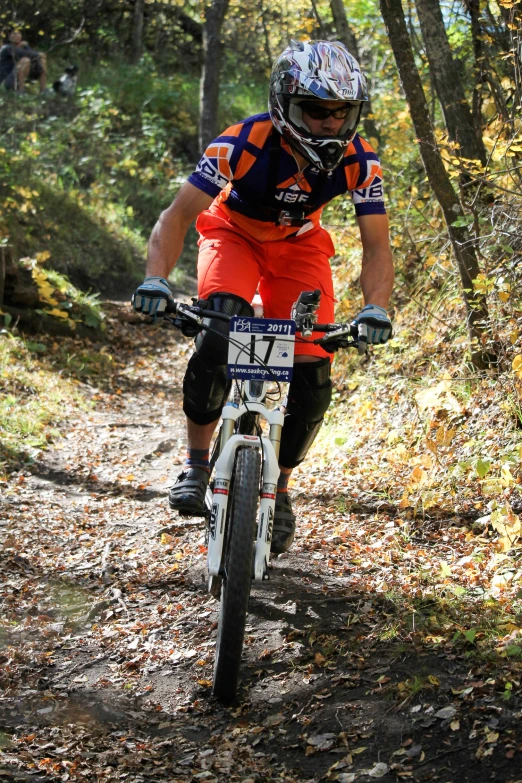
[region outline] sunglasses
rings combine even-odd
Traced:
[[[346,104],[333,109],[329,109],[317,103],[304,101],[299,104],[301,109],[313,120],[325,120],[332,115],[336,119],[345,119],[353,108],[353,104]]]

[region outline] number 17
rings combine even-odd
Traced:
[[[268,342],[265,358],[261,360],[263,364],[267,364],[269,360],[276,339],[275,335],[263,335],[262,341]],[[255,335],[251,335],[250,340],[250,354],[249,358],[251,364],[254,364],[256,359],[255,348],[256,341],[260,340]]]

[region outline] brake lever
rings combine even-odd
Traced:
[[[358,333],[357,340],[358,354],[363,355],[367,353],[367,349],[368,345],[367,335],[368,329],[367,324],[363,323],[358,323]]]
[[[320,338],[313,341],[313,343],[319,345],[330,352],[351,347],[357,347],[359,355],[364,355],[367,351],[367,324],[357,324],[357,334],[355,334],[355,323],[353,322],[348,325],[344,326],[339,325],[338,328],[327,333]]]
[[[175,309],[176,320],[181,322],[182,318],[180,316],[194,322],[200,326],[201,326],[203,321],[203,317],[192,311],[192,306],[181,303],[177,303],[176,310]]]

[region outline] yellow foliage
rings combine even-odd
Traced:
[[[522,355],[518,354],[512,361],[512,369],[515,374],[518,378],[522,379]]]
[[[452,428],[447,430],[442,426],[438,428],[436,435],[436,442],[441,446],[449,446],[455,436],[456,430]]]
[[[433,467],[434,463],[433,459],[430,454],[423,454],[420,459],[421,459],[421,463],[424,468],[429,469]]]
[[[420,467],[421,466],[416,466],[410,475],[410,482],[416,485],[423,486],[427,482],[428,476],[427,471]]]
[[[68,314],[66,311],[60,310],[56,308],[54,308],[46,312],[50,315],[64,319],[68,319]]]
[[[513,474],[512,475],[508,465],[504,464],[501,469],[501,479],[504,486],[507,487],[511,486],[514,482]]]
[[[484,274],[483,273],[479,273],[476,278],[472,281],[473,283],[474,290],[482,294],[486,294],[491,291],[494,285],[493,281]]]
[[[512,548],[518,540],[522,532],[522,525],[519,516],[514,513],[507,501],[505,501],[504,505],[493,510],[491,514],[491,523],[493,528],[498,532],[500,537],[499,542],[501,551],[505,552]]]
[[[32,270],[32,276],[38,288],[39,295],[40,299],[48,304],[54,305],[58,305],[58,302],[54,295],[55,288],[49,283],[45,271],[35,267]],[[68,317],[66,313],[64,317]],[[62,315],[59,317],[63,317],[63,313]]]
[[[504,486],[502,481],[500,478],[496,478],[486,478],[481,482],[482,494],[487,497],[491,497],[499,494],[503,492]]]
[[[392,464],[403,462],[405,462],[411,457],[411,453],[403,444],[399,444],[397,447],[388,450],[383,453],[388,462]]]
[[[433,386],[416,393],[415,398],[420,411],[430,409],[437,410],[444,409],[460,413],[462,411],[462,407],[460,403],[450,391],[450,386],[449,379],[446,378]]]

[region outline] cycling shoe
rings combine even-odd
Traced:
[[[271,547],[272,554],[281,554],[287,551],[292,544],[294,539],[296,518],[292,510],[291,502],[287,492],[278,492],[276,496],[275,509]]]
[[[176,510],[181,514],[185,516],[205,516],[206,512],[205,500],[206,490],[209,482],[210,472],[202,468],[194,467],[190,467],[183,470],[178,476],[174,485],[170,488],[169,495],[169,504],[170,508]]]

